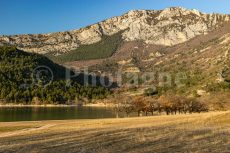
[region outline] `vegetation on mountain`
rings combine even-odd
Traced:
[[[80,47],[67,53],[56,56],[53,55],[49,53],[45,55],[49,57],[53,60],[60,63],[75,61],[83,60],[100,59],[107,58],[113,55],[118,48],[122,42],[122,31],[111,36],[105,36],[107,35],[102,36],[101,41],[98,42],[93,44],[85,45],[80,45]]]
[[[91,85],[86,86],[80,85],[75,79],[71,80],[67,83],[65,79],[65,68],[52,62],[48,58],[41,55],[28,53],[19,50],[13,47],[0,47],[0,98],[3,102],[10,103],[24,103],[29,104],[34,103],[63,104],[76,102],[82,99],[98,99],[106,97],[109,93],[109,91],[103,87],[89,86]],[[36,71],[38,68],[42,68],[40,70]]]

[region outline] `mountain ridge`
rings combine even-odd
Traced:
[[[200,12],[196,10],[191,10],[180,7],[174,7],[170,8],[167,8],[163,10],[132,10],[120,16],[116,16],[111,18],[86,27],[75,30],[60,32],[44,34],[24,35],[4,36],[0,36],[0,45],[13,45],[18,47],[18,48],[28,52],[35,52],[41,54],[51,53],[60,54],[66,53],[73,50],[77,49],[79,46],[97,43],[101,40],[103,35],[110,36],[124,30],[122,34],[122,39],[125,41],[134,41],[139,40],[143,41],[147,44],[152,44],[168,46],[172,46],[181,43],[185,42],[199,35],[206,34],[226,22],[229,22],[230,18],[230,15],[218,14],[208,14]]]

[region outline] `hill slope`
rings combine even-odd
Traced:
[[[0,97],[3,102],[28,103],[36,102],[45,103],[65,103],[69,101],[75,102],[73,101],[80,98],[90,98],[88,99],[97,98],[102,98],[108,94],[108,91],[102,87],[88,87],[78,84],[80,78],[76,78],[71,81],[69,85],[67,85],[65,77],[66,73],[66,68],[56,64],[51,61],[46,57],[37,54],[33,54],[24,52],[12,47],[0,47],[0,86]]]
[[[145,72],[164,73],[164,72],[174,74],[179,72],[186,73],[188,77],[193,76],[194,80],[190,79],[191,86],[199,88],[203,87],[209,83],[215,83],[224,81],[229,82],[230,58],[230,35],[229,37],[230,29],[230,23],[226,23],[205,35],[201,35],[194,38],[186,42],[176,45],[172,46],[152,45],[147,44],[142,41],[137,41],[123,42],[115,53],[111,57],[104,60],[94,60],[84,61],[84,66],[89,66],[93,71],[108,72],[118,72],[119,69],[122,68],[123,72],[132,72],[132,69],[141,74],[144,74]],[[67,66],[76,67],[82,67],[82,62],[80,61],[66,63]],[[107,68],[109,64],[112,68]],[[191,85],[194,83],[199,86]]]

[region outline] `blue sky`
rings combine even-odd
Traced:
[[[69,30],[73,29],[77,29],[97,22],[111,17],[120,15],[130,10],[137,9],[162,9],[167,7],[180,6],[187,8],[193,8],[209,13],[215,12],[220,13],[225,13],[230,14],[230,0],[0,0],[0,17],[1,21],[0,26],[0,35],[24,34],[28,34],[53,32]]]

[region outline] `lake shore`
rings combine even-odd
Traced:
[[[45,104],[39,105],[31,104],[27,105],[29,104],[10,104],[12,103],[6,104],[1,104],[0,102],[0,108],[9,107],[83,107],[81,106],[88,107],[113,107],[113,105],[112,104],[100,103],[95,103],[79,104],[74,104],[70,105],[62,104],[64,105],[59,104],[55,105],[56,104]]]
[[[230,143],[229,137],[230,135],[230,111],[224,112],[211,112],[198,114],[174,115],[166,116],[166,115],[150,117],[139,117],[118,119],[76,120],[50,121],[17,122],[0,123],[0,152],[5,152],[10,151],[15,153],[19,150],[23,150],[23,152],[39,152],[48,153],[57,151],[70,153],[79,152],[85,153],[92,152],[143,152],[141,153],[156,152],[162,153],[169,152],[210,152],[210,150],[217,152],[228,152]]]

